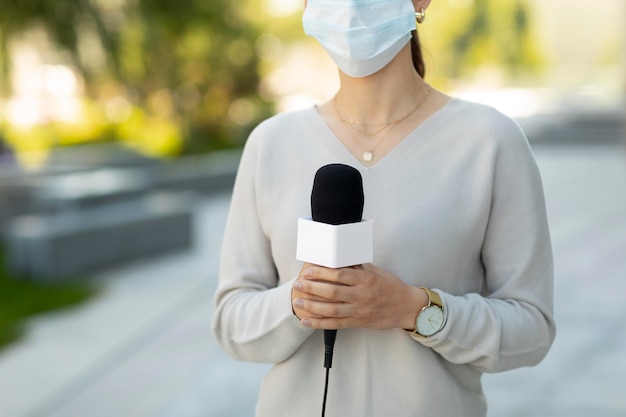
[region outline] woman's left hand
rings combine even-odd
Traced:
[[[418,288],[407,285],[397,277],[371,264],[360,265],[355,267],[334,269],[306,263],[293,287],[299,296],[292,301],[304,326],[320,329],[364,328],[377,329],[386,329],[395,328],[414,329],[416,315],[428,302],[426,293]]]

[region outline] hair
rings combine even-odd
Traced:
[[[411,46],[411,50],[413,65],[415,69],[423,79],[425,75],[425,66],[420,42],[417,30],[412,31]]]

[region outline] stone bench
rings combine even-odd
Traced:
[[[191,191],[202,194],[209,194],[231,189],[233,185],[241,151],[225,151],[213,154],[185,157],[151,166],[123,167],[100,167],[88,170],[66,173],[62,175],[46,176],[31,179],[27,187],[32,189],[34,211],[42,213],[49,212],[60,212],[70,209],[82,209],[135,198],[153,190]]]
[[[101,167],[90,170],[73,172],[62,175],[40,177],[31,181],[30,187],[35,187],[33,205],[35,212],[43,213],[60,212],[75,209],[86,209],[103,205],[131,200],[141,197],[154,188],[154,175],[152,171],[143,167]]]
[[[40,281],[53,281],[63,278],[73,278],[97,270],[118,265],[123,262],[171,251],[186,249],[192,245],[192,232],[194,197],[188,193],[177,193],[155,192],[135,199],[79,210],[71,210],[53,214],[18,216],[10,222],[5,238],[9,268],[15,273]]]
[[[222,151],[206,155],[188,156],[164,163],[160,166],[156,179],[157,185],[160,189],[181,190],[187,190],[205,194],[209,194],[231,189],[234,183],[241,154],[241,149],[231,151]]]

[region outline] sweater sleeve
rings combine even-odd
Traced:
[[[499,372],[519,367],[536,365],[546,355],[554,339],[556,330],[553,315],[553,266],[551,246],[543,191],[539,172],[527,141],[519,128],[511,122],[495,133],[497,137],[492,169],[491,204],[481,254],[485,279],[482,294],[451,295],[438,290],[443,300],[447,318],[446,324],[441,332],[430,338],[417,340],[432,348],[450,362],[469,364],[484,372]]]
[[[257,184],[256,178],[259,141],[253,132],[244,150],[236,178],[222,246],[218,286],[215,297],[215,311],[213,319],[213,331],[216,338],[226,351],[235,359],[255,362],[276,363],[286,360],[311,334],[312,330],[305,328],[292,312],[291,301],[292,280],[279,285],[279,277],[272,257],[270,242],[264,232],[260,221],[257,200],[259,189],[264,184]]]

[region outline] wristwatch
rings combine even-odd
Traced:
[[[434,335],[442,329],[445,323],[445,319],[441,297],[436,292],[432,291],[425,287],[418,287],[426,291],[429,299],[429,303],[425,307],[421,309],[416,318],[415,323],[415,330],[409,333],[424,337],[428,337]]]

